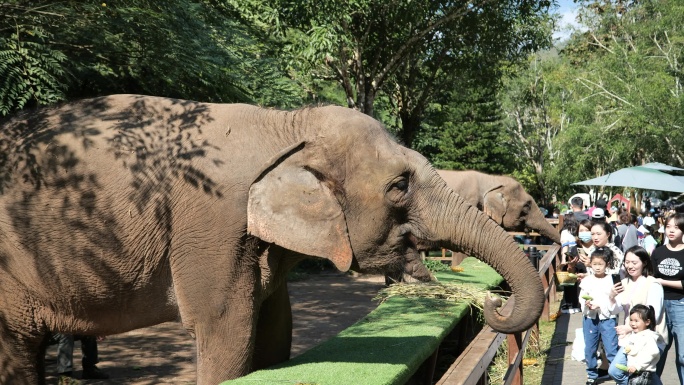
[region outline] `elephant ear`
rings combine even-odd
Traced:
[[[303,144],[290,149],[273,161],[250,187],[248,202],[248,233],[263,240],[302,254],[326,258],[332,261],[339,270],[348,271],[352,261],[352,251],[345,219],[342,208],[334,194],[319,178],[322,175],[306,167],[305,157],[302,153]]]
[[[491,218],[500,225],[503,223],[503,219],[508,208],[508,202],[503,193],[503,185],[498,185],[485,192],[483,199],[483,211]]]

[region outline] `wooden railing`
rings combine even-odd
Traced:
[[[523,381],[523,366],[522,361],[530,336],[539,334],[538,324],[525,332],[507,335],[496,332],[486,325],[456,360],[437,383],[439,385],[479,385],[488,384],[487,375],[487,370],[504,340],[508,340],[508,368],[503,380],[503,385],[521,385]],[[560,262],[560,245],[554,244],[549,247],[547,252],[539,262],[538,272],[544,288],[544,306],[541,319],[547,321],[551,318],[550,303],[555,301],[556,290],[554,277],[556,268]],[[502,314],[510,310],[513,301],[508,301],[502,310]],[[534,246],[540,249],[540,245],[525,245]]]

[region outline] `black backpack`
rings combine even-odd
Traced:
[[[622,249],[622,240],[616,225],[615,222],[611,222],[612,234],[612,241],[621,251]]]

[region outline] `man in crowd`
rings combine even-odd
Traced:
[[[583,199],[579,197],[575,197],[571,199],[571,208],[573,212],[573,214],[578,223],[585,219],[589,219],[589,215],[584,212],[583,209]]]

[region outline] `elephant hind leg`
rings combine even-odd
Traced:
[[[261,304],[256,330],[254,354],[251,367],[251,370],[259,370],[288,360],[290,356],[292,337],[292,316],[290,300],[286,282],[283,282],[275,292]]]

